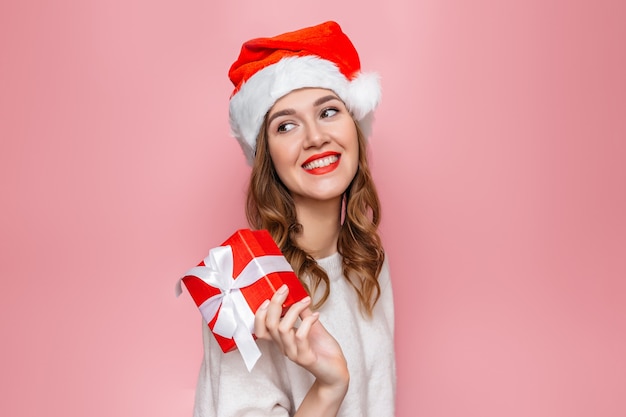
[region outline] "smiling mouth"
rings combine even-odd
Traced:
[[[330,165],[338,161],[339,157],[338,155],[333,155],[318,159],[317,159],[306,164],[302,166],[306,170],[310,170],[318,168],[322,168]]]

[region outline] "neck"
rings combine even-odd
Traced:
[[[305,201],[295,202],[298,222],[302,225],[302,233],[298,235],[296,242],[300,248],[304,250],[316,259],[318,259],[332,255],[337,251],[337,244],[340,228],[341,198],[325,201],[313,201],[309,200]]]

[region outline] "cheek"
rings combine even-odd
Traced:
[[[294,145],[286,143],[276,143],[276,141],[268,142],[269,153],[272,160],[275,166],[286,164],[293,164],[297,160],[298,156],[297,150]]]
[[[359,155],[360,155],[358,143],[357,144],[355,140],[355,144],[350,153],[350,159],[352,179],[355,175],[358,170],[359,162]]]
[[[356,167],[359,162],[359,157],[360,151],[359,142],[356,131],[353,127],[353,129],[350,133],[349,139],[344,145],[348,152],[350,156],[351,163]]]
[[[289,171],[289,167],[294,164],[289,162],[288,153],[283,148],[275,147],[269,147],[269,154],[276,173],[283,183],[285,183],[285,176]]]
[[[354,178],[358,170],[358,166],[359,162],[358,161],[358,156],[357,158],[353,158],[352,162],[351,160],[350,180],[351,182]]]
[[[281,156],[281,151],[280,147],[277,146],[274,141],[270,140],[268,142],[268,153],[271,159],[275,166],[279,164],[280,164]]]

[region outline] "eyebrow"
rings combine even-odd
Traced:
[[[314,102],[314,107],[318,106],[327,102],[328,101],[335,99],[339,100],[338,97],[337,97],[333,95],[326,95],[328,96],[324,96],[318,99]]]
[[[287,115],[291,115],[295,114],[295,110],[291,109],[285,109],[275,113],[270,116],[267,122],[267,125],[270,125],[273,120],[278,117]]]
[[[268,119],[267,124],[269,125],[276,118],[282,116],[288,115],[292,115],[297,112],[293,109],[285,109],[272,114]],[[313,108],[319,106],[329,101],[334,100],[341,100],[337,96],[333,95],[328,95],[321,97],[314,101]]]

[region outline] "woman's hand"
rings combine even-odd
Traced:
[[[270,300],[261,305],[255,316],[255,333],[258,338],[269,340],[273,340],[284,355],[313,374],[316,380],[307,397],[303,403],[305,407],[315,405],[316,409],[324,404],[331,405],[330,409],[338,409],[347,391],[349,380],[349,374],[346,361],[340,346],[319,321],[319,313],[313,313],[309,308],[311,301],[309,296],[291,306],[283,317],[281,317],[283,304],[288,294],[288,287],[284,284]],[[302,318],[300,325],[296,327],[297,318]],[[322,413],[317,415],[335,415],[331,412],[330,414]],[[299,411],[297,415],[304,414]]]

